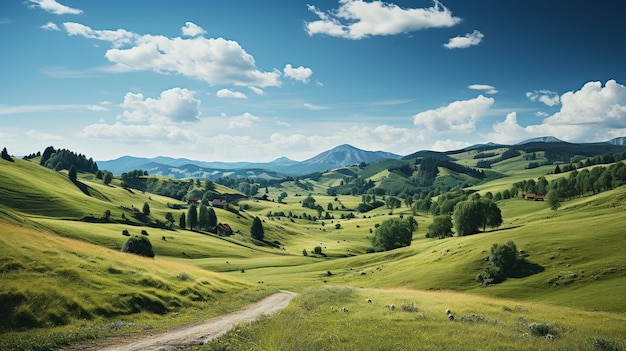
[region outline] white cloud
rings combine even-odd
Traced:
[[[322,110],[327,109],[327,107],[319,105],[316,105],[308,103],[304,103],[303,106],[309,109],[314,110]]]
[[[247,112],[243,114],[244,115],[231,117],[229,120],[229,128],[233,129],[234,128],[250,128],[260,122],[260,118],[253,115]]]
[[[562,105],[560,111],[545,120],[546,123],[563,125],[566,124],[587,125],[600,123],[606,126],[626,127],[626,87],[618,83],[614,80],[608,80],[603,88],[601,82],[587,82],[579,91],[573,92],[568,92],[562,95],[560,99]]]
[[[30,130],[25,133],[28,137],[39,141],[52,142],[64,141],[67,139],[62,136],[54,134],[48,133],[41,133],[34,130]]]
[[[548,106],[554,106],[560,104],[560,98],[558,94],[554,92],[547,90],[537,90],[539,91],[527,92],[525,96],[534,102],[539,101],[543,103]]]
[[[448,9],[437,1],[431,8],[402,8],[396,4],[379,1],[368,2],[361,0],[339,0],[340,5],[338,9],[324,12],[309,4],[308,9],[319,17],[319,20],[305,23],[305,29],[310,36],[317,34],[323,34],[351,39],[360,39],[375,35],[392,35],[430,28],[445,27],[453,26],[461,21],[459,17],[454,17]]]
[[[189,37],[194,37],[206,34],[207,33],[204,29],[197,25],[191,22],[186,22],[184,26],[181,29],[183,35]]]
[[[560,139],[575,142],[592,142],[602,140],[608,140],[615,137],[626,136],[626,87],[610,79],[603,87],[601,82],[588,82],[580,90],[563,94],[560,98],[561,108],[558,112],[544,119],[541,124],[522,126],[518,123],[515,113],[508,114],[504,122],[498,122],[493,125],[493,132],[486,137],[496,142],[515,142],[533,137],[552,135]]]
[[[79,35],[90,39],[94,39],[111,42],[115,48],[131,44],[136,39],[137,35],[131,32],[129,32],[123,29],[114,30],[94,30],[89,27],[79,23],[71,22],[64,22],[63,24],[66,31],[70,36]]]
[[[61,4],[54,0],[29,0],[33,7],[38,7],[46,11],[57,15],[72,14],[80,14],[84,12],[79,9],[72,8]]]
[[[288,77],[296,80],[301,81],[304,83],[308,83],[310,77],[313,73],[313,72],[310,68],[306,68],[302,66],[296,67],[298,68],[293,68],[291,64],[287,64],[284,68],[284,74]]]
[[[193,92],[186,89],[174,88],[162,92],[158,98],[146,98],[141,94],[127,93],[121,106],[125,110],[121,116],[125,121],[147,123],[196,122],[200,115],[200,101],[195,98]]]
[[[176,73],[190,78],[202,80],[212,85],[221,84],[262,87],[272,86],[276,87],[281,86],[281,72],[276,69],[269,72],[260,71],[256,66],[255,59],[241,47],[238,42],[221,38],[207,38],[200,36],[189,38],[176,37],[172,38],[156,35],[139,35],[122,29],[114,30],[94,30],[87,26],[72,22],[65,22],[64,26],[69,35],[79,35],[88,38],[112,42],[113,48],[106,51],[105,57],[115,65],[108,70],[116,72],[137,71],[152,71],[162,74]]]
[[[226,98],[247,99],[247,96],[241,92],[235,91],[228,89],[220,89],[216,94],[217,97],[224,98]]]
[[[443,151],[458,150],[472,145],[469,143],[463,141],[447,139],[448,140],[439,140],[434,143],[431,149],[431,150],[436,151]]]
[[[499,92],[494,87],[490,85],[478,84],[473,84],[468,86],[469,89],[483,91],[487,94],[495,94]]]
[[[253,86],[251,86],[247,87],[255,93],[255,94],[259,95],[263,95],[265,94],[264,90],[261,89],[257,87]]]
[[[53,111],[75,111],[98,110],[99,106],[95,105],[67,104],[63,104],[53,105],[47,104],[49,105],[20,105],[10,106],[0,105],[0,115],[8,115],[28,113],[46,112]]]
[[[472,33],[469,33],[464,36],[459,36],[450,38],[448,43],[444,44],[443,46],[449,49],[467,48],[473,46],[480,44],[484,36],[482,33],[475,29]]]
[[[452,102],[448,105],[434,110],[430,110],[418,113],[414,117],[414,124],[417,126],[424,126],[430,131],[449,131],[449,130],[466,133],[474,130],[476,122],[481,119],[495,102],[494,98],[488,98],[480,94],[477,98]]]
[[[54,23],[53,22],[49,22],[44,25],[41,26],[41,28],[45,30],[49,30],[60,31],[59,27]]]

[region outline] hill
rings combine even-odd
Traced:
[[[177,178],[201,178],[216,179],[223,176],[238,177],[246,177],[250,176],[275,178],[281,176],[298,176],[315,172],[363,162],[368,163],[386,159],[396,159],[401,157],[391,153],[380,151],[366,151],[347,145],[341,145],[311,158],[300,162],[291,160],[285,157],[281,157],[266,163],[244,162],[233,162],[235,163],[194,161],[186,159],[176,159],[164,157],[158,157],[150,159],[125,156],[114,160],[104,161],[97,161],[100,168],[108,170],[115,174],[119,174],[137,169],[148,170],[151,175],[162,175]]]
[[[471,339],[468,348],[476,348],[487,339],[493,347],[511,349],[590,349],[595,341],[623,347],[625,305],[620,296],[626,286],[624,258],[623,213],[626,209],[626,186],[618,176],[608,188],[563,198],[556,212],[545,201],[529,201],[518,195],[496,200],[505,222],[499,227],[472,235],[438,240],[424,237],[433,220],[432,203],[441,203],[478,194],[485,198],[509,191],[524,181],[543,177],[557,185],[559,177],[567,181],[588,175],[623,169],[623,162],[596,156],[580,159],[573,168],[554,174],[554,163],[528,168],[529,162],[547,162],[545,151],[519,150],[513,157],[505,157],[511,146],[450,152],[447,159],[420,157],[352,164],[297,179],[287,178],[260,188],[266,199],[242,195],[240,185],[260,185],[251,179],[237,184],[237,190],[215,183],[214,195],[238,194],[226,208],[213,208],[220,223],[228,223],[234,235],[220,236],[208,230],[180,228],[178,218],[190,213],[189,203],[150,191],[123,186],[120,178],[107,185],[90,173],[79,173],[77,182],[70,181],[65,170],[58,172],[25,160],[0,161],[0,240],[5,248],[0,254],[2,314],[8,316],[0,340],[1,349],[49,349],[80,340],[192,322],[231,309],[282,288],[300,292],[294,307],[250,329],[249,337],[226,340],[304,340],[327,350],[338,344],[320,340],[316,322],[346,332],[342,346],[357,345],[374,332],[365,325],[381,325],[380,340],[392,340],[398,328],[414,323],[430,331],[435,346],[454,336],[433,330],[480,330],[485,338]],[[513,239],[527,260],[515,274],[499,284],[484,287],[476,278],[489,264],[485,260],[491,245]],[[373,234],[386,219],[413,216],[418,225],[410,246],[385,252],[371,252]],[[148,237],[157,257],[150,259],[119,252],[128,235]],[[184,198],[207,193],[207,182],[141,176],[142,181],[160,187],[168,181],[183,186]],[[425,211],[404,200],[396,208],[383,205],[397,189],[406,195],[411,187],[423,188],[413,202],[431,202]],[[547,339],[528,335],[531,322],[543,323],[557,335],[553,344],[542,343]],[[264,240],[252,240],[249,229],[255,216],[263,220]],[[384,203],[362,214],[357,209],[369,194]],[[451,324],[443,312],[448,307],[458,312],[458,324]],[[384,341],[369,340],[378,350],[393,346]],[[478,161],[491,159],[490,169],[476,169]],[[302,206],[309,195],[320,208]],[[394,312],[383,306],[392,304],[407,307]],[[343,186],[351,191],[347,194],[328,192]],[[356,323],[361,326],[348,332],[343,323]],[[134,217],[148,203],[150,214]],[[177,220],[171,225],[165,225],[168,212]],[[418,336],[408,334],[401,343],[413,341]],[[438,197],[431,197],[438,185],[443,193]],[[350,313],[336,314],[343,305]],[[452,194],[442,190],[451,185]],[[373,306],[363,301],[374,298]],[[102,220],[108,209],[109,220]]]

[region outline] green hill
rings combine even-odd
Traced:
[[[292,339],[324,349],[359,347],[389,349],[429,335],[433,344],[424,344],[424,349],[439,349],[446,341],[479,328],[489,349],[589,349],[598,344],[624,349],[626,305],[620,295],[626,290],[625,240],[623,235],[626,186],[562,201],[559,211],[550,210],[548,203],[515,197],[498,201],[504,221],[499,228],[468,236],[437,240],[424,237],[433,218],[426,212],[415,212],[403,202],[399,208],[380,207],[362,214],[356,211],[363,194],[329,194],[328,189],[361,178],[360,186],[382,189],[406,188],[419,176],[422,165],[410,160],[348,167],[267,187],[269,201],[247,198],[237,191],[217,184],[215,194],[239,194],[228,209],[214,208],[220,223],[228,223],[235,233],[224,238],[203,230],[191,231],[177,227],[179,217],[187,211],[187,204],[169,197],[121,186],[119,179],[106,186],[92,174],[80,174],[76,184],[68,179],[66,171],[56,172],[29,161],[17,160],[12,163],[0,161],[0,273],[0,307],[5,318],[0,326],[0,349],[49,349],[77,341],[193,322],[237,307],[282,288],[302,293],[285,312],[226,337],[234,349],[272,349],[233,341],[249,338],[258,345]],[[525,179],[569,177],[570,173],[550,175],[553,165],[529,169],[523,154],[491,164],[491,175],[476,177],[453,165],[437,163],[436,184],[474,185],[464,190],[481,194],[500,192]],[[485,267],[491,245],[513,240],[526,258],[526,265],[502,283],[485,287],[475,278]],[[410,247],[370,254],[372,234],[385,219],[413,215],[419,225]],[[119,252],[127,238],[123,231],[150,239],[156,257],[152,259]],[[538,338],[524,336],[531,321],[544,322],[560,335],[551,345]],[[264,241],[253,240],[249,234],[253,217],[263,219]],[[396,345],[388,341],[415,322],[428,333],[403,335]],[[473,150],[449,155],[459,165],[472,168]],[[449,322],[442,311],[451,306],[463,318],[448,334]],[[346,334],[324,339],[323,325]],[[415,306],[397,316],[384,306]],[[323,212],[301,205],[310,194]],[[151,213],[145,218],[131,216],[148,203]],[[479,348],[481,338],[468,338],[469,349]],[[172,213],[176,221],[172,228],[165,224],[166,213]],[[355,314],[338,315],[338,309],[345,305]],[[362,301],[373,297],[377,309]],[[203,188],[190,184],[188,192]],[[386,326],[374,331],[366,325]],[[110,221],[100,218],[110,210]],[[284,192],[288,195],[279,203],[277,199]],[[317,246],[323,254],[312,254]]]

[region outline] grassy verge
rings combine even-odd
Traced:
[[[574,309],[531,303],[523,303],[444,291],[431,292],[425,291],[362,289],[343,287],[324,287],[304,290],[288,308],[274,316],[234,330],[223,337],[195,350],[413,350],[619,350],[625,348],[626,316],[618,314],[586,312]],[[450,320],[446,313],[447,308],[451,310],[454,320]]]

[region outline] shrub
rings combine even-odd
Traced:
[[[125,230],[122,231],[122,235],[125,236],[130,236],[130,235],[129,231],[125,229]]]
[[[322,248],[320,246],[316,246],[314,249],[314,254],[319,255],[323,254],[322,253]]]
[[[135,254],[148,257],[153,257],[155,256],[153,251],[152,246],[148,238],[144,237],[135,236],[128,239],[123,245],[121,251]]]
[[[531,334],[538,337],[545,337],[549,335],[550,335],[554,336],[558,334],[558,329],[544,322],[539,323],[537,322],[533,322],[528,325],[528,326],[531,331]]]
[[[141,234],[144,235],[148,236],[149,235],[147,231],[144,229],[142,231],[141,229]]]
[[[593,345],[595,349],[598,349],[604,351],[615,351],[619,350],[619,348],[613,340],[607,339],[600,337],[595,337],[593,340]]]

